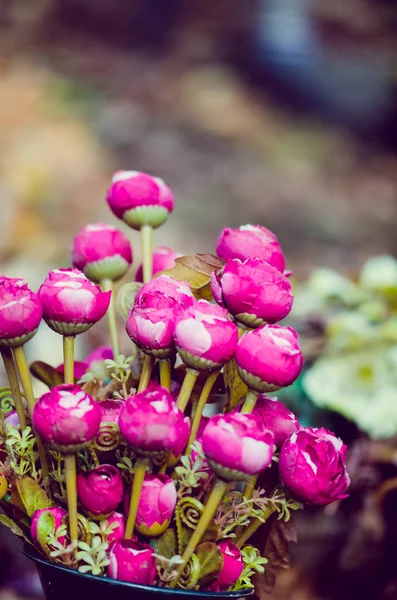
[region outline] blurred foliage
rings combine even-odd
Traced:
[[[356,282],[330,269],[316,269],[307,282],[297,287],[293,317],[299,320],[317,317],[323,320],[325,345],[317,359],[306,370],[301,380],[302,389],[316,406],[337,412],[353,422],[373,439],[390,438],[397,434],[396,390],[397,386],[397,261],[391,256],[386,255],[370,258],[362,268]]]

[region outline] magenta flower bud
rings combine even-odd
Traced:
[[[87,368],[96,378],[101,379],[106,381],[109,377],[109,372],[104,361],[109,359],[112,360],[114,359],[113,351],[110,346],[100,346],[90,353],[86,358]]]
[[[346,492],[350,483],[345,464],[346,448],[342,441],[331,432],[324,428],[317,429],[313,428],[302,428],[297,432],[293,433],[286,441],[282,447],[279,459],[279,472],[282,483],[299,499],[307,503],[317,505],[325,505],[348,496]]]
[[[92,281],[99,282],[104,279],[115,281],[124,276],[132,262],[133,258],[131,245],[128,239],[123,232],[112,226],[102,223],[88,224],[80,230],[74,239],[72,249],[72,263],[75,268],[83,272]]]
[[[251,476],[257,474],[267,468],[272,461],[274,440],[272,432],[266,429],[258,415],[235,413],[229,413],[225,415],[218,415],[211,417],[204,430],[202,441],[203,451],[210,466],[217,475],[224,479],[238,481],[247,479]]]
[[[135,395],[128,397],[121,411],[119,419],[119,426],[122,434],[127,441],[138,453],[146,455],[155,455],[174,450],[180,442],[180,438],[190,420],[182,414],[172,396],[165,388],[152,383],[146,390]]]
[[[216,249],[218,256],[226,260],[236,258],[242,261],[252,257],[261,259],[278,269],[279,271],[284,272],[285,268],[285,260],[279,243],[275,234],[263,226],[257,225],[245,225],[235,229],[225,228],[218,239]]]
[[[262,395],[257,400],[253,412],[259,414],[263,421],[265,427],[273,432],[275,444],[279,449],[288,437],[299,429],[299,422],[297,417],[280,402],[275,397],[271,397]]]
[[[174,197],[169,187],[160,178],[151,176],[147,174],[135,171],[117,171],[112,178],[112,183],[107,194],[107,201],[113,213],[119,218],[123,220],[131,227],[139,230],[142,226],[147,225],[156,228],[163,224],[167,219],[174,207]]]
[[[241,551],[236,545],[229,540],[219,542],[218,547],[222,553],[223,557],[223,567],[218,576],[216,581],[211,588],[215,591],[224,591],[231,587],[239,578],[244,568],[244,563]]]
[[[153,585],[156,577],[156,560],[154,556],[154,551],[151,546],[131,540],[120,540],[114,544],[110,551],[109,556],[110,563],[108,567],[107,575],[111,578],[132,583],[144,585]]]
[[[172,269],[175,265],[175,259],[183,255],[174,252],[174,251],[167,247],[163,246],[164,247],[159,247],[154,251],[152,256],[153,262],[153,275],[159,272],[166,270]],[[135,281],[142,283],[143,281],[143,268],[141,264],[136,272]]]
[[[303,362],[303,357],[299,346],[297,333],[292,328],[275,325],[267,325],[245,332],[241,337],[238,343],[235,358],[240,376],[250,389],[260,392],[270,392],[291,385],[297,378],[302,370]]]
[[[112,399],[108,399],[100,402],[99,404],[102,411],[101,423],[113,423],[118,424],[120,413],[122,408],[124,404],[123,400]]]
[[[56,530],[62,525],[63,520],[67,513],[64,509],[57,507],[51,507],[49,508],[39,509],[34,512],[32,516],[31,527],[31,535],[34,542],[38,544],[38,532],[41,526],[41,517],[47,513],[51,513],[54,519],[54,526],[53,533],[55,534]],[[63,535],[57,539],[62,545],[66,543],[66,539]],[[48,533],[47,527],[43,530]]]
[[[192,292],[189,284],[172,278],[167,275],[161,275],[146,283],[136,295],[135,302],[135,307],[160,309],[163,308],[172,308],[177,315],[181,314],[183,310],[193,305],[196,301]]]
[[[57,269],[50,272],[39,290],[38,295],[43,307],[44,319],[53,330],[63,335],[76,335],[86,331],[106,314],[110,302],[111,292],[102,292],[99,287],[95,285],[82,273],[76,269]]]
[[[220,304],[226,307],[238,322],[248,327],[257,327],[267,322],[274,323],[285,318],[291,310],[293,299],[291,285],[287,277],[277,269],[259,258],[249,258],[242,262],[238,259],[228,260],[220,276],[214,271],[211,277],[211,283],[214,299]]]
[[[74,376],[76,381],[80,380],[87,371],[88,369],[88,365],[86,362],[78,361],[74,361]],[[59,365],[58,365],[56,369],[63,377],[64,375],[64,365],[63,363]]]
[[[190,419],[185,417],[185,418],[181,426],[179,434],[179,438],[176,443],[172,450],[171,458],[169,464],[173,466],[176,464],[180,456],[186,448],[187,443],[189,439],[190,435],[191,426]]]
[[[205,300],[200,300],[185,311],[177,321],[174,334],[175,343],[178,351],[184,362],[196,369],[209,369],[221,366],[233,357],[236,349],[238,338],[238,328],[231,320],[226,310]]]
[[[41,303],[37,295],[30,290],[26,282],[22,279],[13,279],[2,276],[0,279],[0,346],[7,346],[14,347],[22,345],[31,339],[36,332],[40,323],[43,312]]]
[[[65,453],[74,453],[88,446],[97,433],[99,428],[102,412],[100,405],[77,385],[69,384],[64,384],[52,388],[50,392],[44,394],[36,404],[33,413],[33,425],[43,440],[56,450]]]
[[[136,521],[136,530],[142,535],[150,537],[156,537],[160,535],[167,529],[173,514],[177,500],[176,488],[172,480],[169,476],[161,474],[156,475],[152,474],[146,474],[141,493]],[[130,497],[127,493],[124,500],[124,509],[127,516],[129,511]]]
[[[123,514],[117,512],[113,512],[107,519],[109,525],[114,525],[112,524],[118,525],[113,528],[112,533],[109,534],[107,540],[110,545],[113,545],[121,539],[123,539],[125,534],[125,525],[126,527],[125,519]]]
[[[124,490],[122,477],[120,472],[115,466],[111,465],[101,464],[89,472],[80,472],[77,477],[77,493],[80,501],[85,510],[95,516],[103,515],[107,515],[115,510],[122,500]]]
[[[175,313],[173,307],[155,308],[143,308],[135,306],[127,319],[126,328],[127,333],[130,337],[144,353],[152,355],[158,358],[167,358],[174,352],[174,341],[173,336],[175,325]]]

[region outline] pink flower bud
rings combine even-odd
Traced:
[[[33,413],[33,424],[43,441],[62,452],[76,452],[86,447],[97,434],[101,419],[102,411],[99,404],[78,386],[70,384],[64,384],[52,388],[50,392],[44,394],[36,404]]]
[[[221,366],[234,356],[238,339],[238,328],[231,320],[226,310],[205,300],[200,300],[187,309],[177,321],[174,334],[175,343],[181,357],[190,367],[201,369],[209,369]]]
[[[139,229],[144,225],[149,225],[154,228],[158,227],[165,222],[174,207],[174,197],[169,187],[159,178],[135,171],[118,171],[113,175],[112,183],[108,191],[107,198],[108,204],[115,215],[126,222],[129,226],[135,229]]]
[[[121,411],[119,419],[119,426],[122,434],[130,445],[138,452],[157,454],[174,450],[178,445],[189,420],[179,409],[171,394],[164,388],[152,383],[146,390],[133,396],[128,397]]]
[[[176,316],[173,307],[155,308],[143,308],[135,306],[128,317],[126,325],[126,331],[129,336],[144,353],[160,358],[165,358],[171,355],[174,350],[174,341],[173,336]]]
[[[167,275],[160,275],[147,283],[143,286],[136,296],[135,301],[135,306],[143,308],[172,308],[176,314],[180,314],[187,308],[195,303],[195,299],[189,284],[172,278]]]
[[[88,365],[86,362],[78,361],[74,361],[74,376],[77,381],[81,379],[88,369]],[[58,365],[56,369],[63,377],[64,375],[64,365],[63,363],[59,365]]]
[[[235,413],[229,413],[225,415],[218,415],[211,417],[204,430],[202,441],[203,451],[211,468],[221,477],[228,480],[243,480],[257,474],[268,467],[272,460],[274,439],[272,432],[266,429],[258,415]]]
[[[263,421],[265,427],[274,433],[274,442],[277,447],[281,447],[282,445],[288,437],[299,429],[299,423],[298,419],[293,412],[290,411],[280,402],[276,398],[262,395],[258,398],[253,412],[259,414]]]
[[[109,346],[100,346],[90,353],[86,358],[87,368],[96,378],[105,380],[106,381],[109,377],[109,372],[104,361],[109,359],[114,361],[113,349]]]
[[[176,489],[172,480],[169,476],[161,474],[156,475],[152,474],[146,474],[141,493],[136,521],[136,530],[142,535],[152,537],[156,537],[160,535],[167,529],[174,511],[177,499]],[[130,499],[129,494],[125,495],[124,508],[125,512],[128,516]]]
[[[77,477],[77,491],[78,497],[84,509],[95,516],[102,515],[106,515],[114,511],[121,502],[123,495],[123,481],[120,472],[115,466],[111,465],[101,464],[89,472],[80,472]]]
[[[122,408],[124,404],[123,400],[112,399],[108,399],[100,402],[99,404],[102,411],[101,423],[113,423],[118,424],[120,413]]]
[[[224,591],[231,587],[239,578],[244,568],[244,563],[241,551],[235,544],[228,540],[224,540],[218,544],[218,547],[221,551],[223,556],[223,567],[212,587],[213,591]]]
[[[64,509],[57,507],[51,507],[49,508],[39,509],[34,512],[32,516],[31,527],[31,535],[34,542],[38,544],[38,533],[41,528],[41,523],[43,519],[43,515],[50,513],[54,519],[54,523],[53,534],[55,534],[57,529],[62,525],[63,520],[67,513]],[[57,539],[62,545],[66,543],[66,539],[63,535]],[[48,534],[48,528],[46,527],[42,530]]]
[[[30,290],[26,282],[22,279],[13,279],[2,276],[0,279],[0,345],[13,347],[22,345],[34,336],[36,332],[41,320],[43,312],[41,303],[37,295]]]
[[[342,441],[325,428],[302,428],[297,432],[293,433],[286,441],[281,450],[279,461],[279,472],[282,483],[299,499],[307,503],[317,505],[326,505],[338,499],[342,499],[347,497],[346,491],[350,483],[345,464],[346,448]]]
[[[108,569],[108,577],[119,580],[142,585],[153,585],[156,577],[156,561],[153,548],[147,544],[143,544],[130,540],[122,540],[114,544],[110,551],[109,556],[110,563]]]
[[[153,275],[164,270],[172,269],[175,265],[175,259],[183,255],[174,252],[174,251],[167,247],[163,246],[164,247],[159,247],[154,251],[152,256],[153,260]],[[143,268],[141,264],[136,272],[135,281],[143,283]]]
[[[254,258],[249,258],[242,262],[238,259],[228,260],[220,276],[215,272],[211,275],[213,295],[216,301],[227,308],[237,321],[248,327],[258,327],[266,322],[273,323],[281,320],[287,316],[291,309],[293,298],[290,282],[286,276],[277,269],[260,259]]]
[[[75,268],[83,272],[90,280],[98,282],[104,279],[115,281],[121,278],[127,271],[133,260],[131,244],[123,232],[112,226],[102,223],[93,224],[87,225],[80,230],[74,239],[72,250],[72,263]]]
[[[44,319],[51,328],[62,335],[76,335],[87,330],[105,315],[110,302],[111,292],[103,292],[82,273],[76,269],[57,269],[50,272],[39,290],[38,295],[43,307]]]
[[[242,261],[254,257],[265,261],[282,272],[285,270],[285,260],[279,243],[275,234],[263,226],[257,225],[245,225],[235,229],[225,228],[218,239],[216,249],[218,256],[226,260],[236,258]]]
[[[114,524],[118,526],[113,528],[112,533],[109,534],[107,540],[110,545],[113,545],[125,536],[125,519],[123,514],[117,512],[113,512],[107,519],[109,526]]]
[[[172,450],[172,454],[170,464],[177,462],[180,456],[184,451],[186,447],[190,434],[191,426],[190,419],[185,417],[181,426],[179,434],[179,438],[176,443]]]
[[[300,374],[303,364],[303,358],[299,346],[297,333],[292,328],[275,325],[265,325],[254,330],[248,331],[242,335],[238,343],[235,357],[240,376],[249,387],[259,392],[269,392],[292,384]]]

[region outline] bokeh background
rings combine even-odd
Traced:
[[[353,277],[367,257],[377,254],[397,254],[396,4],[390,0],[216,0],[111,0],[0,0],[0,259],[2,275],[25,277],[36,290],[50,268],[68,265],[71,239],[81,226],[92,221],[114,222],[104,200],[112,173],[119,168],[141,170],[161,176],[176,193],[176,211],[156,235],[156,244],[170,246],[180,253],[213,252],[221,228],[248,223],[262,224],[276,232],[297,280],[306,278],[315,266],[328,266]],[[318,582],[341,576],[339,556],[347,521],[336,518],[334,507],[326,515],[314,513],[300,525],[303,541],[294,555],[293,569],[281,576],[271,598],[297,600],[346,596]],[[28,571],[29,565],[13,550],[18,544],[0,529],[0,599],[39,594],[38,584]],[[55,335],[42,330],[30,347],[35,357],[55,364],[62,361]],[[79,359],[92,346],[103,341],[101,325],[78,343]],[[397,598],[396,588],[381,582],[370,598]],[[139,260],[138,236],[131,232],[138,266]],[[351,566],[354,557],[343,558]]]

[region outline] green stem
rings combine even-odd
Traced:
[[[191,445],[193,444],[196,438],[200,423],[201,418],[205,405],[219,374],[219,371],[214,371],[208,375],[207,379],[202,389],[198,402],[197,402],[193,418],[190,435],[186,450],[186,454],[190,455],[192,451]]]
[[[77,501],[76,474],[76,458],[74,454],[67,454],[64,458],[66,485],[68,511],[69,517],[69,529],[71,542],[77,542],[78,538],[78,524]]]
[[[170,390],[171,382],[171,364],[170,359],[162,359],[159,361],[160,379],[160,385],[168,390]]]
[[[241,535],[235,543],[241,549],[248,540],[264,523],[261,519],[255,518],[248,527],[246,527]],[[274,511],[274,507],[268,507],[263,515],[266,517],[266,521]]]
[[[150,380],[152,372],[154,362],[153,358],[149,355],[145,355],[145,359],[144,360],[140,379],[138,388],[138,392],[144,391],[148,387]]]
[[[215,515],[216,511],[226,492],[229,484],[223,480],[217,479],[207,500],[203,511],[200,518],[183,554],[182,558],[184,562],[178,569],[176,578],[171,583],[169,587],[171,588],[175,588],[182,573],[186,565],[189,561],[197,546],[201,540],[204,534]]]
[[[255,407],[258,396],[258,393],[251,390],[249,390],[247,394],[243,405],[241,409],[241,413],[252,413]]]
[[[35,398],[34,394],[28,366],[23,346],[20,346],[13,349],[13,353],[24,393],[27,403],[30,416],[32,420],[35,403]],[[49,473],[47,459],[44,446],[39,435],[34,431],[41,465],[44,485],[45,487],[49,484],[48,475]]]
[[[74,378],[74,336],[63,336],[63,344],[64,366],[64,379],[65,383],[74,384],[75,379]]]
[[[129,511],[125,533],[125,539],[131,539],[134,530],[141,492],[147,468],[152,464],[149,458],[139,457],[136,462],[135,466],[133,483],[132,484],[131,497]]]
[[[152,245],[153,247],[153,231],[151,226],[147,225],[143,225],[140,231],[141,235],[141,245],[143,273],[143,283],[146,283],[151,280],[152,276],[153,266]]]
[[[195,384],[197,379],[199,375],[199,372],[191,368],[187,368],[184,380],[177,400],[177,405],[180,410],[184,412],[188,403]]]
[[[245,484],[243,492],[243,497],[244,495],[245,500],[250,500],[252,497],[254,490],[256,486],[259,475],[255,475]],[[240,537],[242,533],[244,528],[240,526],[241,527],[238,527],[235,533],[236,533],[236,537],[239,538]]]
[[[13,357],[11,348],[2,346],[1,349],[1,353],[8,379],[17,412],[20,426],[22,432],[25,430],[27,423],[19,385],[18,376]]]
[[[112,292],[109,306],[107,311],[107,315],[109,331],[110,335],[114,358],[115,362],[120,354],[120,348],[118,332],[117,321],[116,308],[114,295],[113,282],[109,279],[105,279],[100,282],[101,289],[104,291],[110,291]]]

